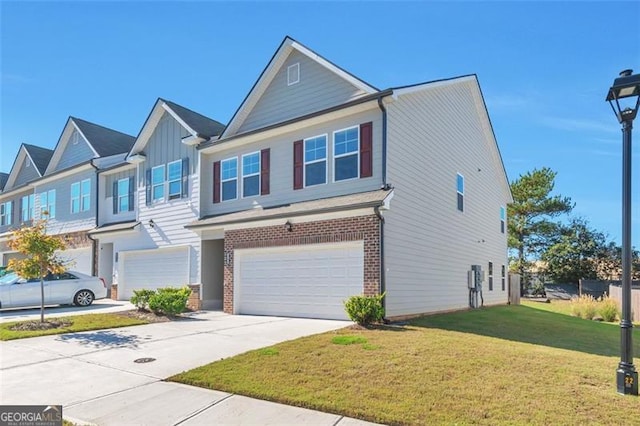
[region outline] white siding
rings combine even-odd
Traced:
[[[500,206],[506,206],[510,198],[505,188],[505,177],[487,122],[476,106],[482,104],[474,83],[469,82],[403,95],[388,105],[388,180],[395,188],[395,195],[391,203],[391,210],[385,213],[385,259],[387,271],[387,317],[468,307],[467,271],[474,264],[479,264],[486,272],[489,261],[494,263],[494,291],[489,291],[488,280],[483,284],[484,304],[507,303],[507,291],[502,291],[500,279],[501,265],[507,265],[507,235],[500,232]],[[464,213],[457,210],[456,173],[462,174],[465,178]]]
[[[74,130],[66,144],[66,145],[55,168],[52,172],[65,169],[77,164],[85,162],[95,157],[96,156],[86,140],[79,134],[77,130]]]
[[[297,51],[293,51],[284,63],[272,81],[241,126],[237,133],[241,133],[276,123],[341,104],[364,94],[364,92],[303,54]],[[287,85],[287,71],[289,66],[299,62],[300,76],[300,81],[292,85]]]
[[[375,109],[342,117],[340,119],[305,128],[303,122],[298,130],[267,138],[261,141],[202,156],[202,166],[201,177],[204,183],[201,196],[202,216],[250,209],[256,203],[264,207],[362,192],[378,189],[381,185],[381,112],[376,106]],[[243,198],[213,204],[213,162],[236,156],[239,161],[239,195],[241,195],[241,155],[261,150],[270,147],[270,195]],[[371,177],[333,183],[332,140],[334,131],[361,124],[367,122],[373,122],[373,173]],[[328,164],[327,183],[293,191],[293,142],[322,134],[327,134],[327,158]]]

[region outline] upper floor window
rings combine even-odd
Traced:
[[[114,213],[120,213],[133,210],[133,205],[132,188],[133,178],[126,178],[120,179],[114,183],[114,192],[113,196],[114,200]]]
[[[326,135],[322,135],[304,140],[304,169],[305,187],[326,183],[327,167],[327,152]]]
[[[299,63],[296,63],[289,66],[288,65],[287,72],[287,85],[289,86],[298,83],[300,80],[300,67]]]
[[[4,226],[9,225],[12,223],[12,218],[13,202],[9,201],[4,203],[0,204],[0,226]]]
[[[464,176],[458,173],[457,176],[457,209],[462,212],[464,211]]]
[[[164,183],[165,169],[165,165],[161,165],[152,168],[151,172],[152,202],[164,201]]]
[[[260,194],[260,152],[254,152],[256,153],[247,154],[242,156],[242,169],[243,191],[243,197],[255,196]]]
[[[350,128],[334,132],[334,181],[358,178],[359,172],[359,126]]]
[[[76,182],[71,185],[71,213],[77,213],[81,211],[86,211],[90,210],[90,179],[85,179],[80,182]]]
[[[35,194],[30,194],[21,198],[21,216],[23,223],[33,219],[34,212],[35,198]]]
[[[238,166],[238,159],[237,158],[232,158],[221,161],[221,175],[222,197],[222,201],[232,200],[237,198],[237,188]]]
[[[501,206],[500,209],[500,225],[501,233],[505,234],[506,215],[506,210],[504,206]]]
[[[181,198],[182,194],[182,160],[177,160],[167,164],[169,195],[169,199]]]
[[[56,200],[56,189],[52,190],[46,191],[40,194],[40,212],[41,216],[46,216],[49,218],[55,218],[56,214],[56,208],[55,210]]]

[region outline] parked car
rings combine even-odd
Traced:
[[[105,298],[107,293],[106,283],[102,278],[94,277],[75,271],[69,271],[59,274],[49,274],[44,280],[44,305],[73,304],[80,306],[90,306],[94,300]],[[41,306],[41,296],[40,279],[24,279],[14,272],[11,272],[0,278],[0,309],[6,308]]]

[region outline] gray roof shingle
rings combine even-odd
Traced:
[[[41,176],[44,175],[46,169],[52,157],[54,151],[49,149],[33,145],[27,144],[23,144],[24,148],[28,153]]]
[[[222,133],[225,127],[223,124],[191,110],[181,106],[175,103],[162,98],[159,98],[165,103],[190,127],[197,132],[198,135],[207,138],[218,136]]]
[[[72,116],[71,118],[90,144],[101,157],[105,157],[118,154],[127,153],[131,148],[135,141],[135,137],[130,135],[107,128]]]
[[[10,174],[6,173],[0,172],[0,191],[2,191],[8,179],[9,175]]]

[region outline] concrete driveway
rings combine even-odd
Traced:
[[[129,301],[118,301],[110,299],[95,300],[91,306],[81,307],[70,305],[45,307],[45,317],[57,317],[79,315],[90,313],[108,313],[136,309]],[[40,307],[32,308],[6,309],[0,310],[0,323],[5,322],[39,319],[40,315]]]
[[[243,424],[303,424],[332,425],[365,424],[354,419],[261,401],[249,398],[161,381],[166,377],[213,361],[299,337],[339,329],[350,323],[339,321],[228,315],[218,312],[199,312],[185,320],[106,330],[9,341],[0,343],[0,404],[62,404],[64,417],[98,425]],[[139,358],[154,358],[150,363],[136,363]]]

